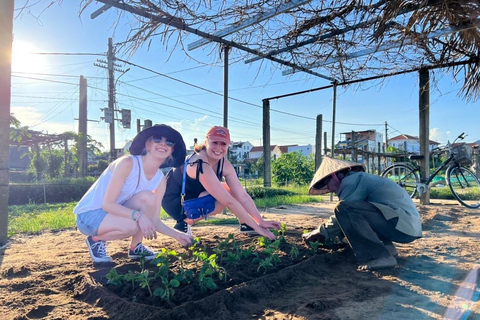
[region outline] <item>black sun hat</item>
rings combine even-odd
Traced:
[[[365,171],[363,164],[342,160],[336,159],[326,156],[325,156],[312,181],[309,188],[309,193],[311,194],[318,195],[328,193],[330,192],[326,186],[325,183],[326,178],[331,176],[332,174],[348,169],[352,171]]]
[[[145,144],[148,139],[152,137],[164,137],[169,140],[175,143],[174,149],[172,155],[173,160],[168,160],[163,163],[159,168],[172,167],[176,167],[181,165],[184,163],[186,155],[186,148],[185,143],[180,133],[171,127],[167,125],[163,124],[157,124],[139,132],[133,140],[129,150],[132,155],[140,155],[145,154]]]

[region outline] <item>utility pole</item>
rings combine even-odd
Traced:
[[[80,176],[85,177],[87,173],[87,79],[80,75],[79,104],[79,127],[78,129],[79,135],[78,156],[80,164]]]
[[[385,122],[385,150],[387,150],[388,146],[388,125],[386,120]]]
[[[130,113],[122,110],[122,119],[115,119],[115,112],[120,110],[115,110],[115,86],[114,71],[118,71],[124,73],[129,70],[122,70],[118,69],[120,65],[115,64],[115,54],[113,46],[112,38],[108,38],[108,44],[107,61],[101,60],[96,60],[102,64],[93,63],[94,65],[108,70],[108,108],[101,109],[104,111],[104,119],[106,123],[109,123],[110,139],[110,161],[116,160],[115,135],[115,120],[120,120],[125,128],[130,128]]]
[[[112,38],[108,38],[108,51],[107,55],[108,71],[108,108],[112,114],[113,118],[109,125],[110,135],[110,161],[116,160],[115,137],[115,125],[114,121],[115,115],[114,109],[115,103],[115,99],[114,76],[114,60],[115,58],[113,49]]]
[[[9,158],[10,154],[9,149],[10,116],[11,82],[11,60],[13,36],[13,24],[14,0],[2,0],[0,3],[0,92],[0,131],[3,134],[0,134],[0,248],[8,243],[8,209],[9,187]]]

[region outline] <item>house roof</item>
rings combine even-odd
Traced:
[[[418,137],[406,134],[402,134],[395,137],[389,139],[389,141],[395,141],[408,140],[412,140],[419,141],[419,139]],[[440,145],[440,143],[432,140],[429,140],[429,143],[432,145]]]
[[[249,151],[252,152],[263,152],[263,146],[255,146]],[[278,146],[276,145],[271,145],[270,147],[270,151],[272,151]]]

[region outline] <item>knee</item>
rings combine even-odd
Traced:
[[[121,226],[122,232],[124,234],[128,236],[132,236],[138,233],[140,230],[138,223],[132,221],[132,222],[125,224]]]
[[[137,194],[138,200],[141,204],[142,208],[144,206],[153,206],[155,203],[156,198],[152,191],[143,191]]]

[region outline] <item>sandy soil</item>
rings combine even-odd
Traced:
[[[284,264],[266,274],[250,272],[243,280],[229,281],[227,285],[207,294],[193,294],[169,305],[154,299],[145,304],[123,297],[106,284],[105,274],[112,268],[136,268],[126,256],[127,241],[110,242],[108,249],[114,260],[107,265],[94,265],[88,256],[83,235],[73,230],[15,237],[7,248],[0,251],[0,319],[243,319],[309,319],[480,319],[480,304],[477,300],[480,293],[478,286],[478,261],[480,226],[480,210],[467,209],[452,202],[433,201],[432,205],[419,207],[424,223],[424,237],[410,244],[399,244],[398,267],[377,272],[359,272],[351,249],[347,248],[335,251],[323,250],[318,254],[302,257],[288,266]],[[301,232],[312,229],[331,214],[334,203],[274,207],[264,212],[266,218],[279,220],[286,223],[291,241],[299,240]],[[208,243],[215,243],[232,233],[242,241],[249,241],[250,237],[238,233],[237,226],[195,226],[194,233]],[[145,241],[147,245],[157,250],[166,247],[181,251],[181,247],[169,238],[161,237],[155,241]]]

